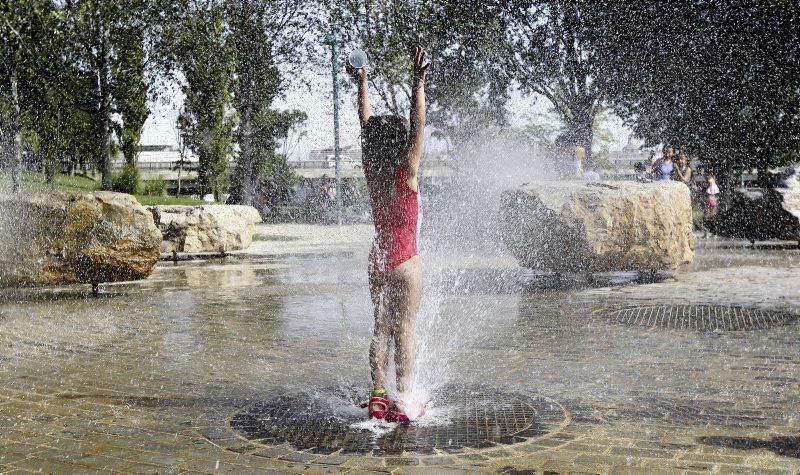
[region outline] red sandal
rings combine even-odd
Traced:
[[[372,390],[370,399],[367,406],[368,408],[368,417],[371,419],[385,419],[389,413],[389,402],[386,398],[386,391],[382,388],[376,388]],[[373,409],[374,406],[382,407],[382,409]]]
[[[410,424],[410,420],[408,416],[395,408],[391,409],[386,415],[385,420],[388,422],[400,423],[401,424],[406,425]]]
[[[406,425],[410,423],[410,419],[407,414],[399,410],[396,404],[392,403],[386,417],[387,422],[394,422]],[[425,401],[419,411],[418,415],[414,418],[417,419],[423,417],[426,413],[429,405],[429,401]]]

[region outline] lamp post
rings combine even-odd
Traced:
[[[331,45],[331,61],[332,69],[333,91],[334,134],[334,148],[335,166],[336,198],[337,224],[342,225],[342,204],[341,187],[340,164],[339,116],[339,95],[338,74],[336,36],[336,31],[334,27],[329,35],[326,36],[325,43]]]

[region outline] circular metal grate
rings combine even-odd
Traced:
[[[734,306],[702,305],[652,305],[619,309],[604,312],[604,316],[616,323],[628,325],[677,329],[686,329],[696,331],[738,331],[766,329],[790,324],[797,320],[798,316],[785,312],[746,308]]]
[[[275,445],[288,442],[299,450],[312,449],[323,452],[398,454],[405,452],[433,453],[435,448],[450,452],[458,452],[467,448],[483,448],[525,441],[529,438],[546,434],[566,418],[563,408],[550,400],[494,390],[471,390],[449,388],[431,400],[430,417],[428,421],[407,426],[391,425],[370,431],[365,425],[366,409],[359,408],[357,403],[366,399],[366,393],[345,395],[328,392],[325,397],[301,393],[285,394],[268,401],[257,403],[234,415],[230,421],[231,428],[253,442],[264,445]]]

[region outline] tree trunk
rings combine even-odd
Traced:
[[[86,156],[80,156],[79,161],[80,159],[80,164],[83,176],[88,176],[89,172],[88,161]],[[77,149],[76,151],[76,156],[77,154]]]
[[[758,186],[764,188],[768,187],[770,184],[770,176],[768,168],[766,165],[760,165],[757,169],[757,176]]]
[[[584,170],[593,169],[595,165],[593,159],[592,149],[593,141],[593,129],[590,125],[586,130],[586,133],[584,137],[584,141],[583,145],[585,149],[585,157]],[[592,124],[594,118],[592,117],[588,124]]]
[[[62,159],[61,148],[62,139],[61,134],[61,105],[60,103],[54,107],[56,107],[56,128],[54,140],[44,147],[44,166],[45,182],[50,185],[55,185],[57,172]]]
[[[728,165],[726,164],[719,167],[719,171],[715,171],[715,178],[720,191],[719,199],[720,203],[719,209],[726,210],[729,208],[732,196],[732,191],[738,186],[736,172]],[[724,162],[718,161],[716,163],[722,163]]]
[[[576,112],[575,115],[581,140],[581,144],[585,150],[584,170],[593,169],[594,165],[592,149],[595,117],[595,109],[591,99],[586,96],[578,97],[579,108]]]
[[[45,171],[45,182],[50,185],[55,185],[56,181],[56,174],[55,165],[53,164],[48,165],[50,166],[46,166]]]
[[[241,115],[240,144],[240,152],[237,167],[237,176],[236,191],[238,204],[247,205],[251,205],[253,200],[253,195],[254,173],[252,159],[252,105],[248,104],[242,108]]]
[[[112,166],[110,152],[110,140],[109,111],[108,106],[102,106],[98,112],[101,119],[101,127],[100,131],[101,149],[100,163],[101,183],[102,189],[108,191],[112,190]],[[101,98],[101,103],[105,101]]]
[[[44,156],[44,168],[45,182],[50,185],[54,185],[56,181],[56,177],[58,164],[58,160],[57,155],[53,155],[52,151],[47,151]]]
[[[98,27],[98,38],[100,45],[100,51],[98,51],[98,70],[99,74],[98,83],[98,92],[99,96],[98,107],[98,117],[101,121],[100,136],[101,144],[100,171],[102,176],[101,183],[102,189],[108,191],[112,190],[112,166],[110,152],[110,121],[111,99],[109,79],[110,77],[110,67],[108,37],[108,32],[101,27]]]
[[[179,197],[181,193],[181,176],[182,164],[178,167],[177,172],[177,186],[176,197]],[[183,158],[180,159],[183,160]]]
[[[20,111],[20,107],[18,91],[18,80],[16,70],[12,68],[11,74],[12,118],[12,129],[14,137],[13,142],[12,161],[11,166],[12,190],[15,194],[21,192],[22,164],[22,144]]]
[[[593,128],[595,117],[594,109],[587,98],[572,95],[569,100],[564,103],[564,109],[568,109],[572,117],[561,117],[562,120],[572,141],[571,145],[578,145],[584,148],[585,156],[582,166],[584,171],[594,167],[592,156],[593,132]]]

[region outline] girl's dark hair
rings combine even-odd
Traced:
[[[379,116],[372,116],[362,128],[362,147],[366,160],[373,166],[381,168],[386,166],[392,169],[396,168],[401,162],[408,150],[409,144],[410,125],[407,118],[396,115],[383,115]]]

